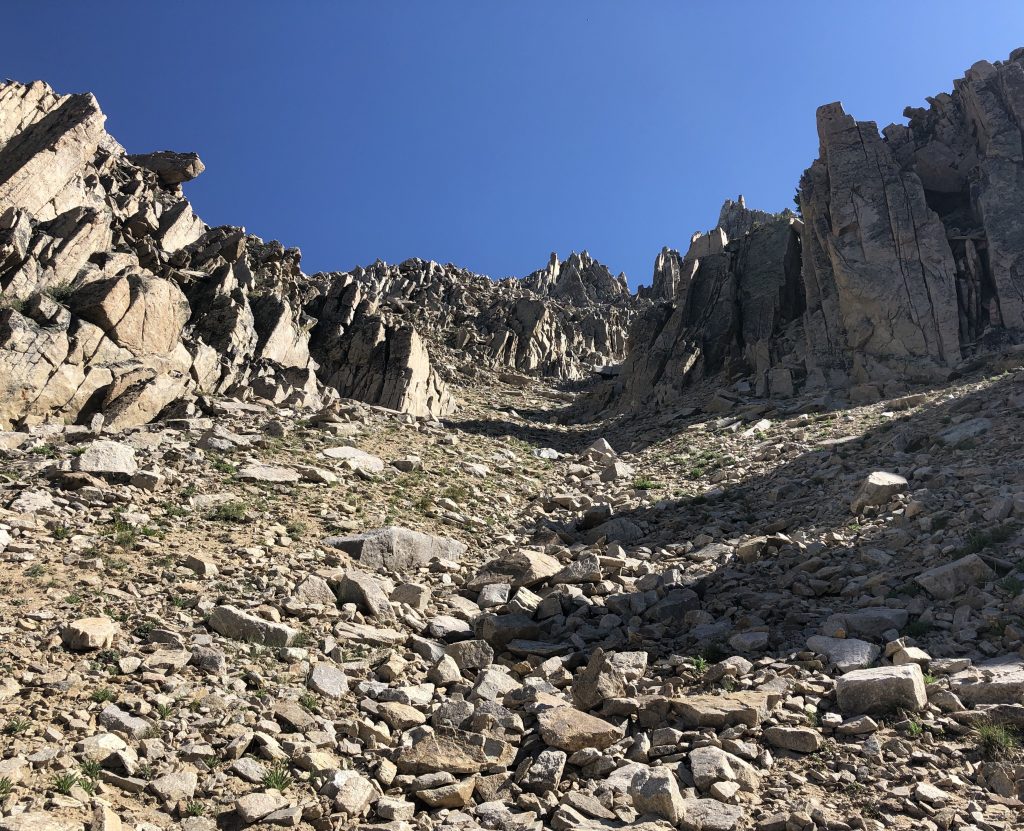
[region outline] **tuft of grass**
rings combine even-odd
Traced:
[[[1013,596],[1019,595],[1024,589],[1024,581],[1013,574],[1002,579],[998,584],[1002,589]]]
[[[80,770],[83,777],[90,780],[95,780],[99,778],[102,768],[100,762],[90,759],[85,759],[80,765]]]
[[[693,671],[699,675],[703,675],[707,671],[709,664],[708,659],[701,655],[699,655],[691,658],[692,667]]]
[[[965,545],[962,550],[963,555],[977,553],[993,545],[1005,542],[1011,538],[1016,531],[1012,524],[1008,523],[986,531],[976,531],[969,534]]]
[[[1011,729],[1003,725],[991,723],[985,723],[978,726],[973,733],[978,748],[986,758],[995,761],[1005,760],[1015,754],[1020,744],[1017,734]]]
[[[116,697],[114,691],[106,686],[93,691],[90,696],[91,700],[96,703],[106,703],[112,701]]]
[[[237,469],[235,465],[225,459],[218,457],[211,460],[211,467],[218,472],[227,475],[232,475],[236,473]]]
[[[239,501],[231,501],[218,506],[211,512],[210,518],[216,521],[225,522],[241,522],[245,520],[247,516],[247,507],[246,503]]]
[[[31,721],[26,718],[14,717],[9,719],[3,729],[4,734],[11,736],[19,735],[26,732],[31,726]]]
[[[74,289],[71,281],[68,281],[48,286],[43,293],[58,303],[63,304],[70,298],[74,291]]]
[[[12,780],[7,777],[0,777],[0,805],[3,805],[6,800],[10,797],[13,792],[14,785]]]
[[[264,788],[278,790],[280,793],[286,791],[293,784],[293,778],[288,768],[285,764],[278,762],[269,769],[265,775],[262,783]]]
[[[25,570],[25,576],[32,578],[37,578],[45,574],[45,567],[41,564],[37,563],[29,567]]]
[[[298,701],[300,705],[312,713],[317,714],[320,712],[320,704],[319,699],[315,694],[309,693],[305,693],[299,696]]]
[[[633,481],[633,488],[637,490],[656,490],[664,488],[662,484],[647,478],[639,478]]]
[[[73,788],[79,784],[79,778],[77,774],[73,772],[62,772],[54,775],[51,781],[51,788],[58,793],[69,796]]]
[[[207,809],[204,803],[196,800],[191,800],[186,803],[184,811],[185,815],[189,817],[202,817],[207,813]]]
[[[168,719],[174,710],[173,706],[168,703],[159,703],[156,707],[157,712],[161,719]]]

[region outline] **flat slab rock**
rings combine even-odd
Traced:
[[[286,625],[265,620],[229,605],[215,607],[209,619],[210,628],[225,637],[246,642],[277,647],[288,647],[298,635],[297,631]]]
[[[549,746],[570,752],[574,752],[590,747],[600,750],[608,747],[622,737],[622,731],[618,726],[569,706],[553,708],[540,713],[537,718],[541,736]]]
[[[301,478],[298,472],[289,468],[255,463],[244,466],[237,471],[236,478],[241,480],[274,483],[289,483],[298,482]]]
[[[951,680],[951,691],[969,706],[995,704],[1018,704],[1024,697],[1024,659],[1017,655],[1007,655],[988,660],[970,669],[956,675]]]
[[[778,704],[781,700],[781,696],[775,693],[756,691],[744,691],[715,695],[694,695],[672,700],[672,707],[681,717],[686,727],[713,727],[718,728],[743,724],[751,727],[759,725]]]
[[[322,453],[328,458],[341,461],[349,468],[372,474],[378,474],[384,472],[385,464],[383,459],[356,448],[347,446],[326,448]]]
[[[515,748],[506,742],[480,734],[452,728],[439,728],[434,731],[425,733],[413,740],[411,745],[400,750],[397,756],[396,763],[400,772],[418,775],[440,771],[456,774],[468,774],[477,773],[491,767],[510,765],[515,756]]]
[[[465,544],[449,538],[434,536],[398,526],[389,526],[357,535],[329,537],[322,541],[324,545],[342,550],[370,568],[381,568],[396,571],[405,571],[427,566],[435,558],[459,561],[467,549]]]

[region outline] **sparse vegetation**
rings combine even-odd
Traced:
[[[69,795],[74,788],[80,784],[78,775],[74,772],[66,771],[55,774],[51,781],[51,789],[60,794],[65,795]]]
[[[237,501],[231,501],[217,506],[211,513],[211,518],[216,521],[223,522],[241,522],[246,519],[248,511],[248,507],[245,502]]]
[[[263,779],[262,783],[264,788],[277,790],[283,792],[289,789],[293,783],[293,778],[287,766],[281,762],[277,762],[267,772]]]
[[[206,805],[202,802],[197,800],[191,800],[186,803],[184,811],[185,816],[190,817],[201,817],[206,815],[207,811]]]
[[[103,687],[91,692],[90,699],[96,703],[105,703],[114,700],[116,696],[113,690],[108,687]]]
[[[974,732],[974,737],[978,748],[987,759],[994,761],[1001,761],[1006,760],[1015,754],[1019,747],[1019,737],[1011,728],[1000,724],[990,723],[984,723],[977,726]]]
[[[13,717],[7,721],[3,730],[4,734],[11,736],[19,735],[28,731],[32,724],[29,719],[20,717]]]

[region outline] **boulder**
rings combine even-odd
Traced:
[[[836,696],[840,711],[845,714],[893,713],[901,709],[914,713],[927,705],[927,695],[921,668],[916,663],[899,666],[891,666],[854,670],[838,678],[836,682]]]
[[[344,551],[368,568],[381,568],[393,571],[407,571],[427,566],[434,558],[458,561],[468,548],[464,543],[448,538],[434,536],[396,526],[390,526],[357,535],[342,537],[330,537],[324,540],[324,545]]]

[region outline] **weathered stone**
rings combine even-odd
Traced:
[[[225,637],[246,642],[279,647],[289,646],[298,634],[297,631],[283,624],[271,622],[247,613],[229,605],[215,607],[209,619],[209,624],[212,629]]]
[[[854,670],[837,679],[836,686],[837,702],[841,711],[848,714],[861,714],[895,712],[899,709],[915,712],[928,704],[922,671],[917,664],[908,665]]]
[[[976,554],[970,554],[953,562],[931,568],[917,575],[914,580],[934,597],[942,599],[954,598],[973,586],[995,578],[995,572]]]
[[[870,474],[859,487],[851,503],[851,510],[856,514],[861,514],[866,507],[881,506],[887,504],[893,495],[904,492],[908,486],[907,480],[902,476],[882,471],[877,471]]]
[[[433,536],[397,526],[389,526],[384,528],[362,534],[346,537],[331,537],[324,540],[324,544],[344,551],[357,559],[368,568],[383,568],[394,571],[405,571],[428,565],[432,559],[437,558],[458,561],[467,548],[465,544],[448,538]]]
[[[590,747],[601,749],[608,747],[622,737],[622,730],[609,722],[567,706],[565,707],[554,707],[538,714],[537,720],[541,735],[547,745],[572,753]]]
[[[91,650],[108,648],[112,647],[120,629],[117,623],[106,617],[94,617],[76,620],[63,629],[61,635],[66,648],[74,650]]]

